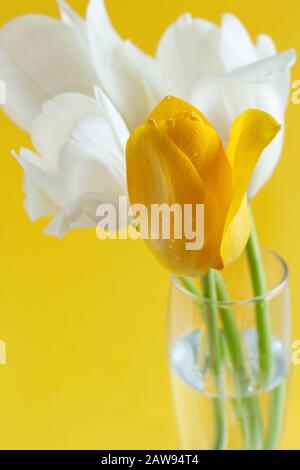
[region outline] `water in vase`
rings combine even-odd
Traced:
[[[257,336],[255,330],[245,330],[242,338],[247,350],[248,383],[241,393],[237,386],[230,367],[225,370],[222,381],[224,385],[222,393],[217,394],[213,384],[214,380],[210,371],[207,358],[203,359],[201,350],[207,350],[204,346],[205,338],[201,338],[200,332],[196,330],[185,334],[172,346],[170,357],[171,369],[175,406],[182,449],[192,449],[203,450],[221,448],[230,450],[247,449],[261,449],[273,446],[278,437],[274,436],[277,427],[280,434],[284,412],[283,407],[278,411],[284,400],[288,362],[287,351],[277,338],[272,337],[273,365],[272,374],[268,381],[268,385],[258,386],[258,363]],[[220,420],[217,415],[220,411],[220,405],[222,410],[224,431],[220,439]]]

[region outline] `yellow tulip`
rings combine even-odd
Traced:
[[[236,118],[232,125],[228,147],[225,152],[220,138],[212,126],[200,111],[188,103],[171,96],[165,98],[154,110],[143,125],[136,129],[129,138],[126,151],[128,192],[131,204],[144,204],[150,212],[152,204],[180,204],[182,208],[186,204],[204,204],[204,246],[198,250],[187,250],[185,236],[180,240],[172,238],[165,241],[162,237],[156,240],[148,238],[147,242],[159,261],[176,274],[194,276],[201,274],[211,268],[222,269],[236,259],[242,252],[248,240],[250,228],[246,191],[251,175],[262,152],[281,128],[274,118],[265,112],[253,109],[249,109]]]

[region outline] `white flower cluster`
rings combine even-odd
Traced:
[[[3,27],[0,33],[0,62],[1,78],[7,85],[5,112],[19,125],[31,134],[36,153],[22,147],[16,156],[25,171],[26,208],[32,220],[47,215],[53,216],[46,232],[61,237],[70,229],[96,226],[96,207],[101,203],[113,203],[127,193],[126,182],[125,147],[130,132],[144,121],[149,113],[165,95],[174,95],[192,103],[207,115],[226,145],[232,120],[245,109],[256,108],[269,112],[283,125],[290,84],[290,68],[295,61],[294,49],[278,53],[270,37],[261,34],[254,45],[243,25],[234,15],[224,14],[221,27],[203,19],[195,19],[189,14],[184,14],[165,31],[158,45],[156,57],[151,57],[136,47],[131,41],[122,39],[114,29],[108,17],[103,0],[90,0],[85,21],[63,1],[58,0],[61,20],[39,15],[26,15],[12,20]],[[265,152],[271,154],[259,161],[249,188],[249,197],[253,196],[269,178],[280,157],[283,135],[283,130]]]

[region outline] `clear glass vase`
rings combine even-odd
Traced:
[[[176,276],[172,276],[169,304],[168,327],[169,358],[175,407],[181,445],[181,449],[195,449],[199,450],[216,449],[238,450],[243,449],[274,449],[278,447],[283,427],[290,360],[290,306],[287,265],[279,256],[269,250],[263,250],[263,258],[268,290],[263,297],[252,297],[252,283],[246,256],[245,254],[234,264],[222,273],[227,292],[226,300],[213,302],[217,313],[217,338],[220,354],[220,366],[217,374],[212,365],[214,350],[211,346],[211,328],[210,319],[212,302],[201,295],[201,280],[192,280],[199,291],[191,293]],[[269,344],[271,353],[268,368],[262,369],[265,361],[263,344]],[[262,330],[260,313],[263,307],[266,314],[267,327]]]

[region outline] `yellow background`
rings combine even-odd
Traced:
[[[172,449],[178,446],[172,407],[165,353],[165,311],[169,276],[158,264],[142,243],[126,241],[98,241],[93,230],[71,233],[62,241],[42,234],[43,222],[31,224],[23,208],[22,172],[10,154],[11,149],[30,144],[29,137],[19,130],[1,113],[0,120],[0,186],[1,190],[0,271],[0,338],[7,344],[7,366],[0,366],[0,448],[29,448]],[[234,12],[245,23],[253,36],[263,32],[270,33],[280,49],[299,45],[300,3],[292,0],[253,0],[249,2],[226,0],[201,1],[197,0],[107,0],[108,9],[115,25],[124,37],[129,37],[147,51],[153,53],[158,39],[166,26],[185,10],[219,23],[221,12]],[[300,338],[300,235],[299,138],[300,107],[290,103],[285,147],[281,162],[272,180],[254,201],[262,242],[280,252],[287,260],[291,270],[293,330],[293,338]],[[300,365],[294,368],[283,448],[300,448],[299,426],[300,422]],[[15,16],[31,12],[57,16],[56,2],[50,0],[12,0],[1,4],[0,16],[1,24]],[[84,14],[86,0],[71,0],[72,6]],[[294,79],[300,78],[300,63],[293,70]]]

